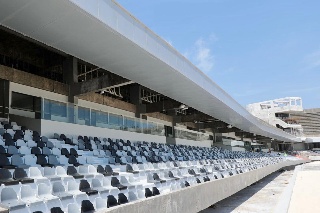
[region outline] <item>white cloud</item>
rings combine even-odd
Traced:
[[[201,70],[206,73],[208,73],[212,71],[214,66],[214,56],[212,53],[211,47],[212,43],[216,41],[217,37],[213,34],[211,34],[208,39],[205,39],[201,38],[197,39],[192,48],[185,53],[184,56],[188,58],[191,61]]]

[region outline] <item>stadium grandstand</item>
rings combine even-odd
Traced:
[[[298,137],[302,140],[303,143],[296,143],[292,144],[284,143],[278,143],[278,150],[303,150],[307,149],[320,148],[320,109],[303,109],[301,97],[288,97],[284,98],[249,104],[246,109],[253,115],[267,123],[285,131]],[[270,142],[267,146],[271,147]]]
[[[294,134],[275,127],[255,117],[170,45],[140,22],[114,1],[110,0],[87,1],[81,0],[59,0],[51,1],[29,0],[0,0],[0,177],[0,212],[145,212],[198,212],[252,184],[264,177],[286,166],[301,164],[303,160],[293,157],[285,157],[277,153],[251,152],[235,149],[232,144],[247,144],[250,150],[251,145],[269,144],[274,150],[280,144],[301,144],[302,140]]]

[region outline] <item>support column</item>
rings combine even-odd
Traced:
[[[141,95],[141,85],[137,84],[133,84],[130,89],[130,97],[131,103],[135,104],[136,108],[136,112],[135,115],[137,118],[141,118],[141,114],[146,113],[146,108],[145,104],[142,104]]]
[[[63,63],[63,79],[65,83],[69,85],[69,89],[68,102],[76,104],[78,103],[78,101],[77,97],[73,96],[71,93],[71,88],[70,88],[73,84],[78,82],[78,59],[72,56],[69,56]]]
[[[9,99],[10,94],[9,91],[9,86],[10,82],[8,80],[4,80],[0,79],[0,117],[3,118],[9,118],[9,104],[10,106]]]

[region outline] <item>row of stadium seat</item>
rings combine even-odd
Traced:
[[[53,138],[48,138],[35,131],[29,130],[14,123],[2,122],[0,126],[0,206],[8,209],[12,212],[79,212],[99,210],[150,197],[168,193],[186,187],[235,175],[281,162],[283,158],[264,153],[233,152],[216,147],[209,148],[179,145],[172,145],[117,139],[82,136],[68,137],[63,134],[54,134]]]

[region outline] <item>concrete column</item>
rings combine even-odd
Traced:
[[[4,80],[0,79],[0,117],[5,118],[9,118],[9,104],[10,106],[9,99],[9,95],[10,97],[9,90],[9,86],[10,82],[8,80]]]
[[[141,85],[137,84],[135,84],[131,86],[130,91],[130,100],[132,104],[136,105],[136,111],[135,115],[137,118],[141,118],[141,114],[144,113],[146,113],[146,108],[145,104],[142,104],[141,95]]]
[[[73,84],[78,82],[78,59],[72,56],[69,56],[63,63],[63,81],[71,87],[73,86]],[[68,102],[76,104],[78,103],[78,99],[71,94],[71,88],[69,88]]]

